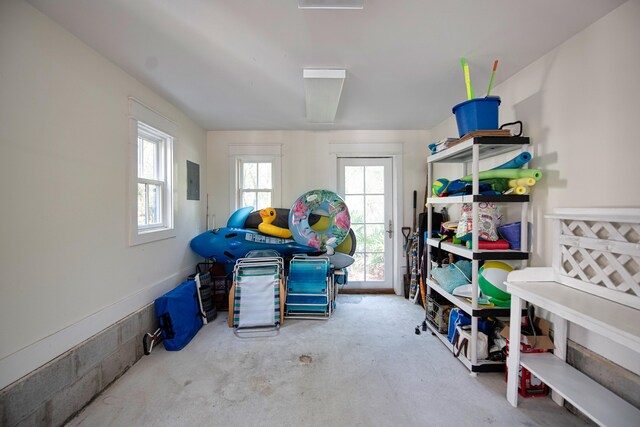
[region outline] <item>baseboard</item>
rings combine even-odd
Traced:
[[[386,294],[395,295],[395,293],[394,289],[342,289],[338,292],[341,294]]]

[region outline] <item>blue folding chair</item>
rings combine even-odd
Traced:
[[[327,319],[331,316],[333,309],[334,292],[330,272],[330,263],[328,258],[324,256],[319,257],[297,256],[290,261],[285,304],[285,317],[292,318]]]

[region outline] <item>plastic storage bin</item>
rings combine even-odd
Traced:
[[[468,100],[454,106],[452,110],[455,115],[460,138],[470,132],[478,130],[494,130],[498,129],[498,112],[501,101],[499,97],[487,97]]]

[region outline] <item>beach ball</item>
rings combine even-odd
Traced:
[[[432,191],[434,196],[439,196],[446,191],[447,188],[449,184],[449,180],[443,178],[437,180],[433,182],[432,187]]]
[[[507,280],[507,276],[513,269],[512,267],[505,263],[497,261],[485,262],[478,272],[478,283],[480,288],[484,295],[494,298],[501,301],[507,301],[511,298],[510,294],[506,292],[506,286],[503,282]]]

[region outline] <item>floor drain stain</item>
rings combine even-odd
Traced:
[[[308,364],[312,362],[313,360],[311,356],[307,355],[301,355],[299,358],[300,362],[305,363],[303,364]]]

